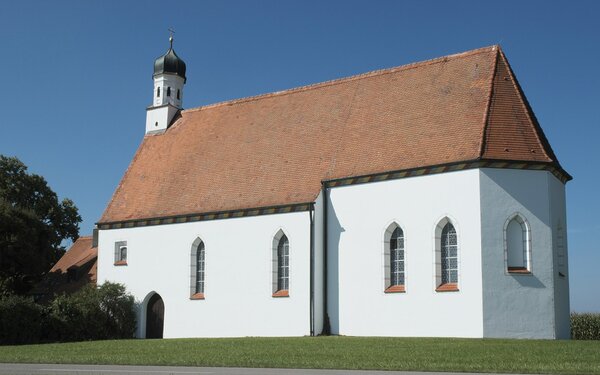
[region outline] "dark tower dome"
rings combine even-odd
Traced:
[[[186,65],[184,61],[180,58],[177,55],[173,49],[173,39],[171,36],[170,41],[170,47],[166,54],[162,56],[155,60],[154,65],[154,72],[153,76],[165,73],[175,74],[181,77],[186,81]]]

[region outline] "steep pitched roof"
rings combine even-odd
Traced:
[[[493,80],[489,105],[489,113],[484,130],[485,134],[481,152],[481,158],[490,159],[503,159],[550,162],[558,162],[522,90],[503,53],[499,51],[497,58],[495,74]]]
[[[183,111],[170,128],[162,134],[146,136],[102,216],[100,223],[310,202],[314,201],[324,180],[363,175],[464,161],[494,159],[543,162],[560,167],[500,48],[492,46],[446,57],[279,92],[210,105]]]

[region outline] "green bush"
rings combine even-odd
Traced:
[[[86,287],[72,295],[65,295],[57,297],[50,306],[49,323],[50,329],[48,333],[49,339],[59,341],[71,341],[133,338],[136,323],[133,297],[126,293],[125,287],[120,284],[106,283],[97,288],[90,286]]]
[[[581,340],[600,340],[600,313],[571,313],[571,335],[572,339]]]
[[[100,326],[108,339],[125,339],[134,337],[136,326],[135,301],[132,295],[126,293],[125,287],[121,284],[109,283],[104,283],[98,290],[100,309],[104,318],[104,323]]]
[[[60,341],[75,341],[132,338],[134,334],[136,324],[133,297],[127,293],[123,284],[106,283],[97,288],[91,285],[85,287],[75,294],[57,296],[47,307],[37,304],[30,298],[15,296],[4,296],[0,298],[0,344],[19,344]]]
[[[35,303],[32,298],[28,297],[11,295],[5,295],[0,300],[0,344],[25,344],[39,341],[41,335],[44,318],[44,311],[43,307]]]

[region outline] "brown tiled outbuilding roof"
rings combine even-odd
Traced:
[[[472,160],[502,160],[549,163],[561,169],[501,49],[497,45],[427,61],[373,72],[285,91],[225,102],[182,111],[172,125],[162,134],[146,135],[102,216],[101,223],[312,202],[320,192],[321,181]]]
[[[52,268],[50,272],[54,272],[67,273],[68,269],[75,267],[80,267],[88,263],[95,262],[97,255],[97,247],[92,247],[92,236],[83,236],[79,237]],[[89,276],[92,281],[95,281],[96,275],[96,270],[93,266],[89,273]]]
[[[92,236],[82,236],[77,239],[45,276],[41,282],[35,287],[31,293],[35,295],[42,296],[42,300],[46,300],[53,295],[65,293],[72,293],[91,283],[95,285],[97,278],[97,247],[92,247]]]

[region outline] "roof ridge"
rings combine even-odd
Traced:
[[[505,64],[513,86],[518,94],[518,99],[522,106],[526,115],[533,126],[537,141],[540,147],[549,159],[553,162],[559,164],[558,160],[547,139],[532,109],[527,100],[507,58],[502,51],[499,51],[499,58],[502,59]]]
[[[479,159],[483,158],[484,153],[487,142],[486,141],[488,127],[493,97],[494,97],[493,93],[495,81],[496,74],[498,69],[499,56],[501,52],[499,45],[495,57],[494,66],[491,72],[490,84],[489,85],[489,90],[486,101],[487,103],[486,108],[484,113],[482,130],[481,135],[481,141],[479,151]]]
[[[193,112],[228,105],[239,104],[262,99],[286,95],[329,86],[382,75],[389,74],[435,64],[448,61],[448,60],[462,58],[486,52],[501,50],[498,44],[471,50],[407,64],[389,68],[385,68],[335,79],[310,84],[296,87],[280,91],[272,92],[224,101],[205,105],[188,109],[182,110],[181,113]]]

